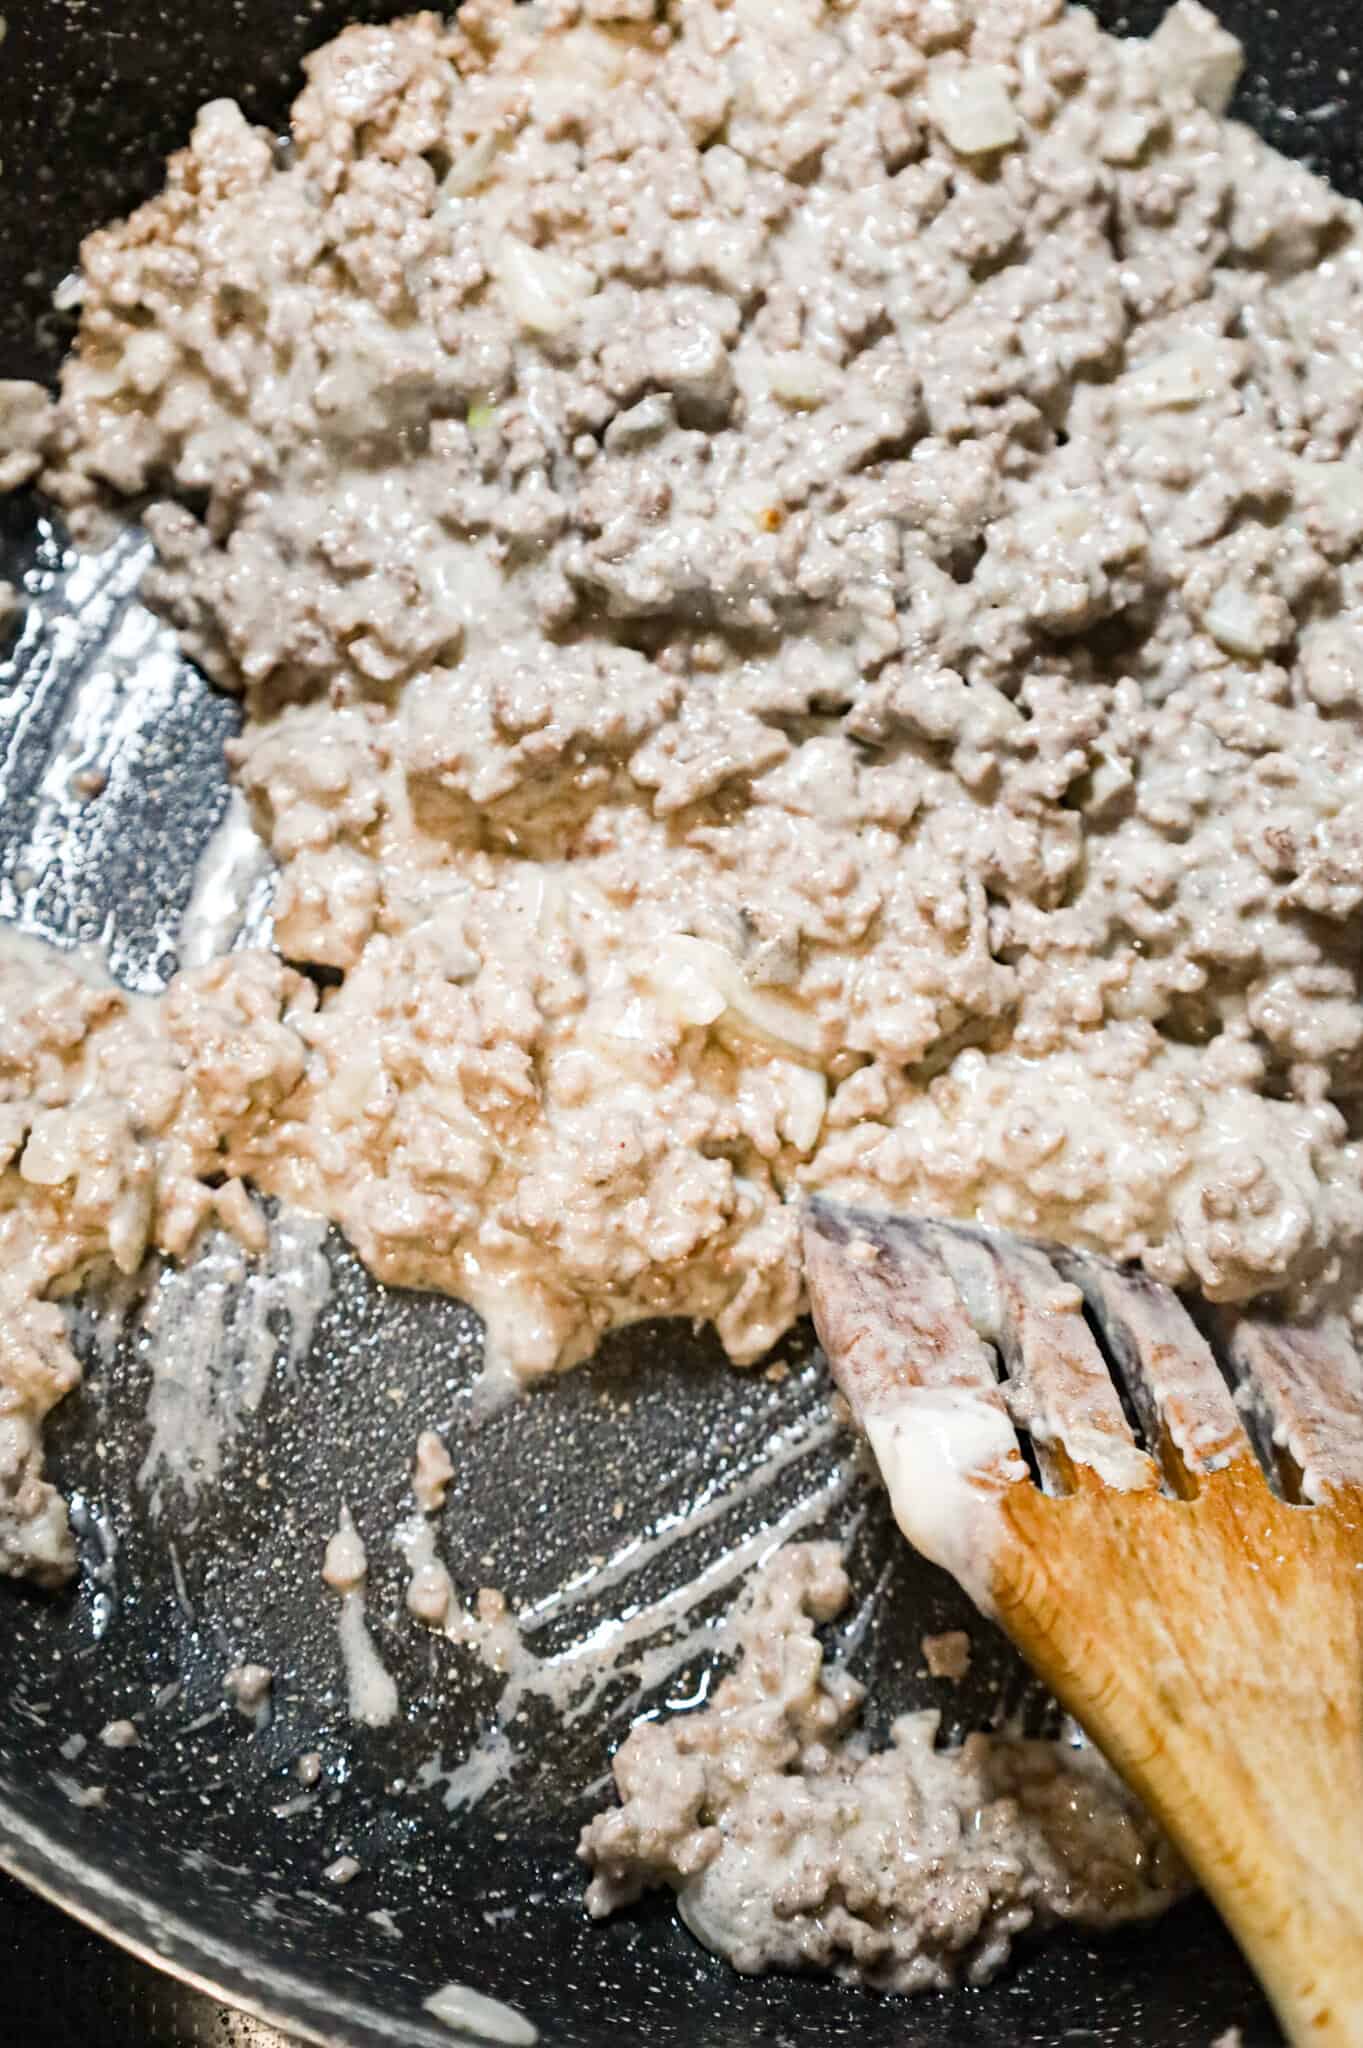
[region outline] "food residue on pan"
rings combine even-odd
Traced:
[[[466,2034],[471,2031],[486,2040],[506,2044],[506,2048],[533,2048],[538,2039],[538,2030],[525,2016],[506,2004],[459,1983],[451,1982],[442,1986],[424,2001],[423,2009],[456,2032]]]
[[[351,29],[312,57],[285,152],[226,100],[205,108],[161,195],[84,246],[78,339],[54,407],[33,385],[0,384],[0,485],[38,481],[86,542],[136,503],[156,551],[144,593],[246,713],[230,764],[276,876],[272,949],[201,946],[158,1001],[132,995],[16,939],[0,955],[0,1568],[56,1585],[74,1565],[65,1507],[42,1473],[42,1420],[79,1377],[60,1302],[89,1272],[187,1260],[206,1237],[268,1270],[274,1228],[258,1195],[338,1223],[379,1278],[458,1293],[485,1317],[491,1371],[522,1381],[585,1357],[614,1323],[668,1313],[711,1321],[736,1363],[757,1361],[804,1308],[796,1225],[807,1192],[980,1220],[1109,1252],[1211,1297],[1351,1308],[1342,1273],[1363,1232],[1357,1109],[1363,1075],[1363,390],[1353,353],[1363,305],[1361,212],[1224,117],[1241,52],[1197,0],[1180,0],[1151,41],[1119,41],[1058,0],[548,0],[465,0],[456,17]],[[603,1905],[654,1877],[677,1884],[692,1925],[743,1962],[802,1958],[910,1984],[948,1971],[908,1897],[828,1943],[806,1937],[823,1856],[784,1920],[766,1890],[741,1928],[726,1903],[744,1852],[771,1866],[759,1775],[720,1796],[688,1746],[718,1725],[703,1714],[630,1740],[628,1802],[590,1835]],[[967,1969],[983,1975],[1023,1921],[1065,1916],[1046,1805],[1070,1763],[936,1751],[922,1723],[879,1759],[817,1743],[800,1716],[842,1724],[804,1607],[767,1611],[792,1551],[753,1609],[804,1660],[789,1814],[877,1785],[916,1810],[947,1871],[964,1871],[952,1815],[996,1810],[989,1770],[1020,1773]],[[468,1613],[450,1587],[429,1526],[453,1474],[447,1446],[422,1439],[407,1547],[412,1612],[530,1682],[517,1622],[491,1587]],[[1099,1788],[1073,1894],[1099,1917],[1158,1904],[1158,1850]],[[364,1548],[345,1513],[327,1554],[355,1718],[381,1726],[400,1706],[364,1617]],[[260,1374],[227,1389],[189,1354],[166,1427],[211,1461],[225,1398],[249,1412]],[[767,1652],[756,1641],[726,1697],[737,1703]]]
[[[924,1635],[921,1640],[921,1648],[927,1672],[933,1678],[958,1682],[968,1677],[971,1661],[971,1644],[969,1635],[960,1629]]]
[[[366,1617],[365,1587],[368,1570],[367,1554],[348,1507],[341,1506],[338,1528],[328,1542],[322,1567],[323,1581],[339,1596],[338,1637],[346,1671],[350,1718],[364,1727],[384,1727],[396,1717],[400,1706],[396,1684],[383,1662]]]
[[[223,1691],[242,1715],[260,1725],[268,1720],[275,1674],[267,1667],[255,1662],[246,1662],[229,1668],[223,1679]]]
[[[984,1982],[997,1973],[1020,1934],[1062,1921],[1111,1926],[1158,1915],[1188,1882],[1173,1852],[1091,1748],[974,1734],[957,1750],[937,1746],[939,1716],[931,1710],[899,1717],[888,1748],[876,1751],[854,1728],[864,1689],[845,1671],[828,1667],[814,1628],[840,1612],[850,1592],[836,1544],[789,1545],[756,1577],[739,1631],[740,1663],[703,1709],[660,1723],[646,1719],[629,1735],[613,1762],[621,1804],[591,1821],[578,1852],[595,1872],[586,1897],[593,1914],[608,1914],[655,1885],[673,1887],[685,1925],[742,1971],[813,1966],[901,1992]]]

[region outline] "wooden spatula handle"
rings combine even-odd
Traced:
[[[994,1600],[1003,1625],[1166,1827],[1245,1949],[1296,2048],[1363,2048],[1363,1499],[1336,1502],[1331,1513],[1308,1513],[1277,1500],[1250,1459],[1204,1478],[1194,1499],[1114,1493],[1081,1472],[1070,1497],[1049,1499],[1030,1487],[1012,1488],[1004,1509],[1010,1533],[995,1562]]]
[[[1257,1859],[1254,1873],[1246,1877],[1238,1910],[1232,1907],[1232,1884],[1211,1885],[1228,1921],[1254,1966],[1294,2048],[1363,2048],[1363,1918],[1358,1897],[1344,1901],[1296,1856],[1282,1857],[1281,1842],[1254,1843],[1251,1829],[1246,1830],[1246,1852]],[[1352,1865],[1358,1879],[1358,1839],[1363,1817],[1354,1813],[1332,1843],[1321,1842],[1341,1873]]]
[[[1154,1805],[1256,1969],[1294,2048],[1363,2048],[1363,1795],[1327,1703],[1268,1689],[1216,1706],[1217,1726],[1208,1745],[1204,1708],[1196,1701],[1191,1724],[1181,1713],[1180,1686],[1168,1687],[1169,1713],[1159,1737],[1161,1746],[1132,1777],[1143,1780]],[[1363,1743],[1356,1726],[1351,1737],[1354,1760],[1363,1759]]]

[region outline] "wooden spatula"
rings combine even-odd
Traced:
[[[953,1574],[1008,1634],[1166,1828],[1242,1943],[1293,2043],[1363,2048],[1363,1367],[1344,1324],[1299,1329],[1252,1316],[1226,1316],[1216,1327],[1217,1358],[1176,1295],[1100,1259],[963,1227],[879,1216],[816,1202],[805,1213],[805,1263],[816,1325],[838,1384],[872,1447],[904,1535]]]

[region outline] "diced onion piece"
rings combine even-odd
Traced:
[[[533,248],[515,236],[507,236],[498,249],[493,268],[509,308],[521,327],[531,333],[554,335],[566,330],[597,286],[593,271],[574,260],[551,251]]]
[[[819,1059],[823,1049],[822,1036],[816,1020],[796,1004],[784,998],[754,989],[731,954],[714,942],[680,934],[665,943],[648,972],[665,1006],[682,1022],[696,1026],[724,1025],[801,1060]]]
[[[927,89],[928,109],[935,124],[952,149],[963,155],[978,155],[1007,148],[1017,140],[1021,129],[1004,75],[994,66],[967,62],[958,66],[936,65],[930,76]]]
[[[331,1076],[327,1097],[329,1113],[344,1123],[356,1122],[364,1118],[367,1111],[383,1103],[390,1093],[385,1069],[377,1048],[371,1045],[361,1045],[339,1060]]]
[[[494,128],[478,136],[456,156],[441,185],[441,197],[460,198],[475,191],[484,182],[502,145],[503,137],[501,130]]]
[[[1150,140],[1153,120],[1145,109],[1128,109],[1105,120],[1099,150],[1102,159],[1109,164],[1127,166],[1137,163]]]
[[[153,1209],[153,1189],[150,1182],[125,1188],[110,1211],[107,1232],[110,1254],[118,1271],[127,1275],[135,1273],[142,1264],[149,1240]]]
[[[1126,761],[1100,748],[1095,751],[1094,764],[1089,776],[1087,794],[1082,805],[1086,813],[1097,816],[1111,803],[1131,788],[1134,779],[1130,766]]]
[[[1203,107],[1216,114],[1224,113],[1231,100],[1244,65],[1244,50],[1238,41],[1199,0],[1178,0],[1149,39],[1149,50],[1160,71],[1172,83],[1186,87]]]
[[[830,397],[836,388],[839,374],[832,365],[811,350],[787,350],[767,356],[765,366],[769,388],[774,398],[795,406],[816,406]]]
[[[588,103],[601,104],[625,75],[632,47],[629,39],[588,21],[545,38],[532,56],[527,81],[532,92],[535,120],[540,129],[551,128],[557,120]],[[545,11],[519,7],[516,14],[538,14],[538,26],[543,27]]]
[[[1030,505],[1013,516],[1014,536],[1028,554],[1051,556],[1071,543],[1082,541],[1092,530],[1095,521],[1092,504],[1086,493],[1068,491]],[[973,692],[966,686],[967,703],[973,703]]]
[[[721,951],[706,942],[680,938],[666,944],[648,972],[665,1009],[686,1026],[706,1027],[718,1021],[727,1006],[726,998],[719,985],[714,965],[709,956]]]
[[[60,1109],[39,1112],[33,1119],[26,1146],[21,1157],[19,1170],[22,1178],[31,1185],[49,1187],[61,1185],[78,1173],[80,1165],[78,1142],[79,1122],[68,1113]]]
[[[827,1109],[828,1090],[825,1075],[810,1068],[791,1073],[787,1088],[786,1105],[780,1117],[779,1127],[781,1135],[801,1153],[812,1152],[821,1133]]]
[[[1244,344],[1209,338],[1189,343],[1152,358],[1127,372],[1119,381],[1121,399],[1149,411],[1195,406],[1230,389],[1243,373],[1246,359]]]
[[[1363,708],[1363,637],[1356,627],[1338,620],[1323,622],[1312,629],[1303,640],[1300,672],[1309,696],[1323,710],[1333,712]],[[0,1157],[4,1142],[0,1141]]]
[[[1233,583],[1220,590],[1203,614],[1203,623],[1212,636],[1227,652],[1248,659],[1260,659],[1270,650],[1280,636],[1275,632],[1269,607],[1264,597]]]
[[[1292,463],[1303,495],[1323,505],[1329,512],[1342,519],[1355,519],[1363,509],[1363,465],[1347,461],[1317,462],[1299,458]]]

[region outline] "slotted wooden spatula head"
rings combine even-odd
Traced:
[[[1221,1314],[1209,1339],[1170,1290],[1099,1258],[957,1225],[854,1211],[818,1200],[805,1211],[804,1261],[816,1326],[835,1377],[874,1453],[905,1536],[954,1575],[1009,1635],[1167,1828],[1249,1954],[1292,2042],[1363,2048],[1363,1369],[1346,1324],[1297,1328],[1252,1315]]]

